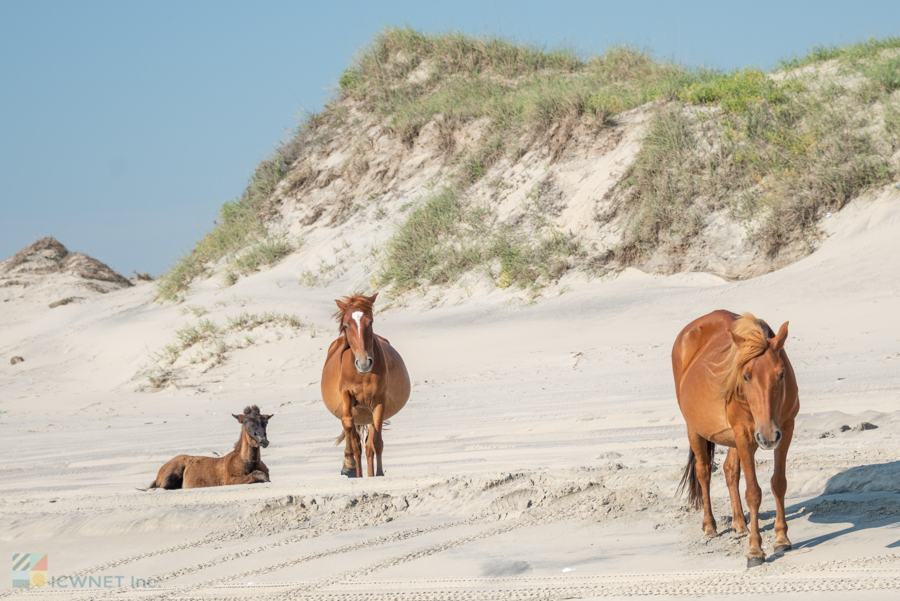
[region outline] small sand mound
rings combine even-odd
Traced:
[[[66,273],[88,280],[97,280],[116,284],[120,287],[129,287],[133,285],[128,279],[119,274],[103,263],[89,256],[79,253],[70,253],[63,244],[51,237],[45,237],[18,252],[9,260],[0,262],[0,275],[7,277],[59,273]]]
[[[40,288],[47,300],[59,300],[51,306],[59,306],[82,298],[81,292],[91,292],[105,294],[115,290],[131,287],[135,284],[118,273],[105,264],[85,254],[69,252],[67,248],[53,237],[45,237],[18,252],[12,257],[4,261],[0,261],[0,288],[28,290],[30,292]],[[79,294],[71,294],[77,290]]]

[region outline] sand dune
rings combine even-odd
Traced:
[[[181,306],[154,304],[152,285],[134,286],[99,295],[92,302],[48,308],[52,292],[0,287],[0,377],[3,383],[0,420],[8,449],[1,463],[0,506],[7,525],[0,537],[4,553],[48,552],[51,577],[114,577],[120,588],[63,588],[23,592],[4,588],[0,596],[138,599],[173,598],[492,599],[713,596],[741,598],[764,594],[812,599],[893,597],[900,582],[900,268],[900,203],[893,187],[876,198],[856,201],[824,223],[830,236],[816,253],[786,268],[755,279],[733,283],[704,273],[658,277],[631,270],[605,281],[569,275],[564,293],[532,302],[498,289],[445,290],[443,298],[407,299],[376,315],[375,328],[402,353],[414,383],[412,398],[385,434],[385,479],[348,480],[339,475],[343,451],[331,446],[341,427],[321,403],[318,382],[325,351],[335,334],[332,300],[367,282],[363,264],[322,288],[299,284],[299,271],[317,259],[314,250],[301,250],[275,267],[225,288],[208,279]],[[787,350],[799,375],[802,415],[789,458],[788,520],[795,549],[753,570],[745,570],[746,540],[730,536],[728,494],[720,470],[712,477],[719,538],[702,540],[701,516],[673,496],[688,450],[671,380],[669,355],[675,336],[689,320],[716,308],[753,312],[774,326],[791,321]],[[273,476],[269,484],[194,490],[141,492],[164,461],[179,453],[224,454],[239,435],[231,414],[252,403],[275,415],[269,426],[270,447],[262,452]],[[148,378],[162,369],[151,357],[176,339],[176,330],[205,319],[219,325],[215,340],[193,344],[168,366],[169,378],[154,389]],[[765,484],[762,512],[764,551],[772,553],[774,504]],[[256,324],[237,316],[267,313],[299,318]],[[771,453],[758,453],[761,482],[771,474]]]

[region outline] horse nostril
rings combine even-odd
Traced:
[[[756,434],[755,432],[755,437],[758,444],[762,445],[763,441],[761,436],[759,432],[757,432]]]
[[[782,436],[782,434],[780,430],[777,430],[775,434],[775,443],[777,444],[780,440]]]

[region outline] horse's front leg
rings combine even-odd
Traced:
[[[251,484],[255,483],[268,482],[270,481],[267,474],[259,470],[255,470],[249,474],[230,478],[226,483],[229,485],[242,484]]]
[[[787,535],[788,526],[786,519],[784,503],[787,486],[786,471],[786,458],[792,438],[794,423],[792,419],[782,427],[783,438],[774,452],[774,471],[771,481],[771,487],[776,503],[776,517],[775,526],[776,538],[774,551],[779,554],[791,549],[792,545]]]
[[[352,400],[349,391],[341,391],[342,397],[342,424],[345,440],[344,460],[341,474],[348,477],[358,477],[357,471],[358,463],[354,459],[354,441],[356,438],[356,433],[354,427],[352,412]]]
[[[735,448],[729,448],[724,465],[725,478],[729,491],[733,515],[732,529],[735,535],[746,535],[748,530],[741,503],[739,488],[740,476],[741,471],[739,455]]]
[[[371,436],[374,453],[377,459],[377,469],[376,476],[384,476],[382,464],[383,441],[382,434],[384,411],[384,407],[383,403],[379,403],[373,410],[373,424]],[[370,458],[369,470],[369,474],[372,475],[372,465]]]
[[[754,567],[764,563],[765,557],[761,547],[761,536],[759,530],[759,510],[762,496],[762,492],[757,479],[755,461],[756,443],[749,438],[746,432],[741,431],[736,438],[736,443],[741,465],[745,474],[746,486],[746,499],[750,514],[750,533],[749,540],[750,548],[747,558],[747,567]]]

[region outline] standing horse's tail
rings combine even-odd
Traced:
[[[356,429],[359,436],[360,436],[361,440],[365,441],[368,434],[369,426],[367,425],[355,425]],[[345,434],[343,429],[340,434],[335,441],[334,446],[337,446],[342,443],[345,439]],[[391,424],[390,420],[384,420],[382,426],[383,430],[389,429],[387,427]]]
[[[361,441],[365,441],[368,433],[369,427],[368,425],[355,425],[356,431]],[[344,442],[346,436],[344,431],[342,430],[340,434],[335,441],[334,446],[337,446],[343,442]]]
[[[689,448],[688,460],[682,477],[675,496],[679,498],[687,487],[688,491],[688,499],[689,505],[698,510],[702,505],[702,491],[696,469],[696,457],[693,448]],[[715,443],[707,440],[707,449],[710,465],[712,467],[715,449]]]

